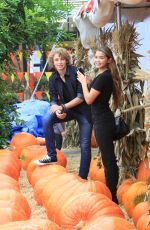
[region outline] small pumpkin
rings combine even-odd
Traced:
[[[101,157],[98,155],[96,156],[92,159],[90,164],[89,175],[90,179],[95,180],[102,181],[100,182],[106,183],[104,169]]]

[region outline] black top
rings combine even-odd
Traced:
[[[53,73],[49,80],[49,87],[50,99],[50,103],[51,105],[55,104],[59,104],[59,100],[61,104],[65,104],[67,102],[72,100],[77,97],[83,99],[84,99],[83,94],[82,87],[80,83],[77,79],[77,68],[73,66],[69,65],[68,64],[66,71],[65,76],[64,74],[65,80],[65,84],[62,80],[58,72],[57,71]],[[77,106],[73,108],[72,109],[72,110],[77,111],[84,115],[90,122],[91,120],[91,107],[85,103],[85,100],[84,102]]]
[[[66,103],[72,100],[71,95],[70,89],[67,83],[68,82],[63,82],[63,92],[64,102]]]
[[[107,70],[100,74],[93,80],[91,84],[91,88],[96,89],[94,90],[100,91],[100,94],[96,99],[92,105],[92,115],[95,117],[100,116],[102,113],[110,111],[109,105],[109,101],[112,93],[113,91],[113,82],[111,72],[110,70]]]

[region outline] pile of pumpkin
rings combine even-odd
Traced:
[[[0,175],[2,178],[0,188],[0,230],[7,230],[11,229],[15,230],[28,229],[61,230],[71,230],[75,229],[82,230],[101,230],[105,229],[114,230],[122,230],[137,229],[133,225],[126,220],[120,207],[111,200],[111,194],[104,182],[92,180],[84,180],[74,173],[69,173],[66,168],[67,164],[67,160],[62,151],[57,150],[58,163],[56,165],[38,166],[34,163],[34,159],[39,159],[47,152],[42,139],[36,138],[30,134],[26,133],[18,133],[12,139],[10,145],[10,150],[0,150]],[[45,209],[47,216],[47,220],[41,220],[29,219],[32,217],[29,205],[25,197],[20,193],[19,188],[18,180],[21,167],[26,171],[26,175],[29,182],[33,188],[34,197],[38,205],[42,205]],[[118,197],[120,202],[122,202],[130,217],[133,212],[134,208],[133,198],[129,192],[131,187],[125,190],[120,187],[118,189]],[[145,181],[135,182],[131,181],[130,186],[136,185],[136,183],[141,183],[143,190],[136,187],[134,194],[139,195],[147,192],[148,186]],[[137,227],[138,230],[148,229],[150,228],[143,228]],[[125,194],[128,194],[125,199]],[[148,208],[146,209],[146,216]]]
[[[126,212],[131,219],[138,230],[150,230],[150,164],[147,155],[146,153],[144,159],[140,161],[135,178],[134,177],[127,179],[123,180],[121,184],[118,187],[117,192],[117,196],[119,203],[119,204]],[[91,165],[89,175],[91,179],[101,181],[105,183],[104,167],[101,159],[100,156],[95,156],[91,161]]]

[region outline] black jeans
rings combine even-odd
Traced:
[[[62,146],[62,143],[63,139],[61,134],[56,134],[55,132],[55,144],[57,149],[61,150]]]
[[[106,184],[110,190],[112,195],[112,200],[115,202],[117,202],[116,194],[118,181],[119,176],[119,172],[117,164],[116,157],[114,151],[113,137],[115,125],[115,122],[114,117],[112,111],[104,113],[97,119],[95,119],[94,123],[94,127],[96,140],[101,152],[101,155],[104,167],[105,176],[106,180]]]

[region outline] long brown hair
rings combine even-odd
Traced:
[[[101,51],[102,52],[109,58],[111,58],[111,62],[108,64],[108,68],[110,69],[112,75],[113,83],[113,96],[114,104],[115,108],[117,108],[121,105],[122,101],[122,86],[121,81],[117,67],[113,54],[110,48],[106,46],[103,46],[99,48],[98,47],[97,51]]]

